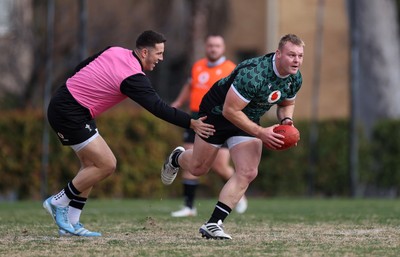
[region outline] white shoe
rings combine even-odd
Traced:
[[[207,239],[232,239],[232,237],[224,232],[222,222],[220,221],[217,222],[219,223],[207,223],[203,224],[199,230],[199,231],[202,235],[202,237],[204,237]]]
[[[173,150],[166,160],[161,170],[161,179],[163,184],[168,185],[172,184],[172,183],[176,177],[179,170],[179,167],[175,167],[171,164],[172,162],[172,156],[177,152],[184,152],[185,150],[183,147],[179,146]]]
[[[247,210],[248,204],[246,196],[243,195],[242,197],[237,204],[235,208],[235,210],[237,213],[242,214]]]
[[[191,208],[186,206],[181,209],[177,211],[171,213],[171,216],[174,217],[182,217],[197,216],[197,212],[196,208]]]

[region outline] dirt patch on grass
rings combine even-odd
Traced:
[[[198,225],[194,222],[187,220],[180,222],[164,222],[149,217],[142,223],[135,227],[133,231],[121,229],[133,226],[129,224],[120,224],[119,229],[111,233],[105,232],[103,237],[97,238],[67,237],[59,237],[51,231],[51,237],[45,233],[33,233],[22,231],[17,235],[10,234],[0,238],[2,256],[54,256],[58,255],[79,256],[266,256],[270,255],[289,256],[355,256],[359,255],[370,256],[395,251],[400,249],[400,231],[395,227],[371,225],[367,226],[342,224],[278,224],[274,225],[259,223],[240,224],[230,223],[226,224],[226,231],[232,235],[233,240],[220,241],[203,239],[198,232]]]

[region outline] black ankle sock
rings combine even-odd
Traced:
[[[229,215],[232,210],[232,209],[223,203],[218,201],[213,212],[211,217],[208,222],[209,223],[216,223],[220,220],[223,222],[228,215]]]
[[[75,197],[75,199],[72,199],[70,203],[69,202],[69,206],[74,207],[74,208],[82,210],[84,207],[86,203],[87,199],[88,198],[79,197]]]
[[[198,181],[196,180],[185,180],[183,183],[183,193],[185,206],[186,206],[192,209],[194,205],[194,202],[196,190],[198,185]]]
[[[75,199],[77,196],[78,198],[81,193],[81,192],[76,189],[72,182],[72,181],[67,184],[67,185],[64,189],[66,196],[70,199]]]
[[[180,167],[179,162],[178,164],[178,159],[180,155],[183,152],[178,151],[174,153],[171,158],[171,162],[172,166],[176,167],[176,168]]]

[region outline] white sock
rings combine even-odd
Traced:
[[[64,207],[68,206],[71,199],[68,198],[65,193],[63,188],[58,194],[54,195],[51,200],[51,204],[52,204],[59,207]]]
[[[70,221],[73,225],[78,223],[80,219],[80,217],[82,210],[80,209],[76,209],[78,208],[72,207],[70,205],[68,212],[68,217]]]

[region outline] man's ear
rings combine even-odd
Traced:
[[[141,52],[141,54],[142,58],[143,58],[147,57],[149,50],[146,48],[142,48],[140,52]]]
[[[148,54],[148,49],[146,48],[140,48],[142,49],[138,49],[137,53],[139,58],[143,59],[144,57],[145,59]]]
[[[279,49],[277,51],[276,49],[275,55],[276,53],[276,57],[280,58],[281,57],[281,53]]]

